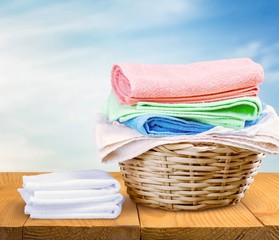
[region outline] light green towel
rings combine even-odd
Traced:
[[[148,102],[140,102],[134,105],[126,105],[120,104],[114,94],[115,93],[111,93],[105,105],[103,114],[108,117],[110,122],[117,120],[122,122],[141,115],[148,114],[156,114],[172,116],[205,123],[217,126],[221,126],[229,128],[238,129],[243,128],[246,120],[254,120],[259,117],[262,110],[261,105],[261,100],[257,97],[248,97],[236,98],[222,101],[190,104],[168,104]]]

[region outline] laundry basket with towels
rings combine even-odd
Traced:
[[[199,210],[238,203],[256,175],[260,165],[266,154],[279,154],[279,120],[275,110],[269,105],[264,103],[258,98],[259,85],[263,82],[264,76],[263,68],[258,64],[247,58],[194,63],[181,65],[160,65],[132,64],[126,63],[113,65],[111,77],[112,91],[106,103],[102,114],[97,115],[96,122],[96,137],[99,155],[103,162],[118,162],[130,197],[136,202],[143,205],[175,211],[182,210]]]

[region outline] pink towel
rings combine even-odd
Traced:
[[[113,88],[120,102],[124,104],[134,104],[140,101],[161,102],[183,102],[188,103],[216,101],[238,97],[251,96],[257,96],[259,90],[258,85],[263,82],[264,74],[263,68],[258,64],[247,58],[201,62],[183,65],[158,65],[136,64],[125,63],[113,65],[111,79]]]

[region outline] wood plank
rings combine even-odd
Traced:
[[[28,218],[28,216],[24,214],[23,210],[24,208],[25,203],[24,202],[16,191],[8,190],[0,190],[0,240],[21,240],[22,238],[22,234],[23,226],[26,221]]]
[[[245,198],[237,205],[217,209],[213,209],[199,212],[167,212],[167,211],[138,206],[141,223],[141,229],[142,239],[234,239],[279,239],[279,174],[267,174],[261,173],[256,176],[255,181],[250,188],[245,194]],[[0,173],[0,240],[15,239],[74,239],[140,239],[140,234],[139,223],[135,204],[127,196],[124,185],[119,173],[112,173],[122,184],[122,192],[127,197],[121,216],[115,220],[34,220],[30,219],[23,213],[24,203],[16,189],[22,185],[22,175],[30,175],[35,173]]]
[[[234,206],[230,206],[202,211],[193,212],[189,211],[177,212],[169,212],[164,210],[154,209],[138,205],[139,216],[141,225],[141,235],[143,240],[167,239],[174,240],[172,239],[202,240],[221,239],[219,240],[242,239],[263,239],[265,234],[263,225],[253,215],[242,203],[239,203]]]
[[[50,240],[54,239],[65,240],[72,240],[81,239],[86,240],[103,239],[117,239],[121,240],[130,239],[140,239],[140,228],[136,205],[128,196],[126,192],[126,188],[121,178],[120,173],[112,173],[112,176],[119,180],[122,186],[121,193],[127,198],[123,205],[123,209],[121,215],[117,219],[111,220],[86,220],[82,219],[64,220],[45,220],[31,219],[29,218],[24,226],[23,233],[23,239],[42,240]]]
[[[24,224],[28,218],[28,216],[24,214],[23,210],[25,204],[16,190],[22,183],[22,175],[25,173],[14,173],[0,172],[0,240],[22,239],[22,233]]]
[[[20,187],[21,187],[22,183],[22,176],[25,175],[33,175],[37,173],[29,172],[0,172],[0,191],[3,190],[14,190]]]
[[[266,227],[267,233],[267,239],[279,239],[279,174],[271,173],[259,173],[255,178],[255,182],[251,185],[250,189],[246,192],[245,197],[242,202]]]
[[[22,181],[22,173],[16,173],[4,172],[0,172],[0,190],[7,189],[14,189],[19,186]]]

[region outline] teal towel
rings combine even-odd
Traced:
[[[111,93],[105,105],[104,112],[103,110],[104,115],[108,117],[110,122],[117,120],[123,122],[138,116],[146,114],[158,114],[182,118],[188,120],[196,121],[212,125],[236,129],[242,129],[245,125],[245,121],[250,120],[254,120],[258,118],[262,110],[260,98],[256,97],[248,97],[236,98],[222,101],[190,104],[171,104],[147,102],[139,102],[134,105],[124,105],[119,103],[114,93]]]

